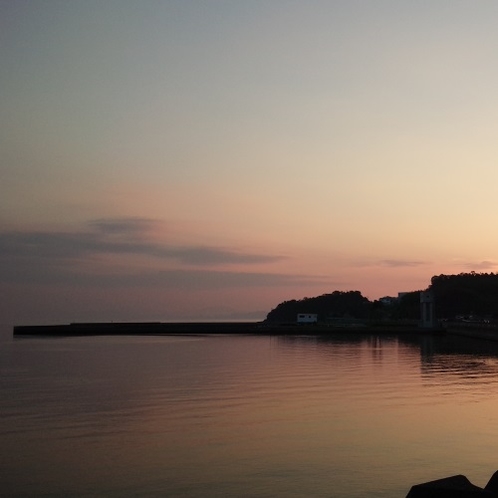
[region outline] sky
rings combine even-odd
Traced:
[[[411,1],[177,0],[0,0],[0,323],[14,324],[141,320],[260,320],[282,301],[356,289],[370,299],[428,287],[432,275],[466,272],[492,272],[498,267],[498,233],[494,223],[498,205],[497,129],[498,101],[498,3],[493,0]]]

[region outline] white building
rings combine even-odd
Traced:
[[[297,315],[297,323],[305,324],[306,323],[317,323],[318,319],[318,315],[317,314],[307,313],[301,313]]]
[[[438,324],[435,317],[434,306],[434,297],[433,292],[429,291],[422,291],[420,294],[421,316],[421,327],[426,328],[433,328]]]

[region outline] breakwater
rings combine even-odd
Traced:
[[[415,326],[348,326],[309,324],[304,325],[290,324],[270,324],[262,322],[111,322],[103,323],[75,323],[56,325],[23,325],[13,326],[13,336],[80,336],[103,335],[161,335],[184,334],[188,335],[201,334],[247,334],[270,335],[321,335],[334,334],[339,332],[388,335],[401,334],[441,334],[443,329],[431,330],[421,329]]]
[[[107,322],[103,323],[75,323],[56,325],[27,325],[13,326],[13,336],[75,336],[98,335],[151,335],[184,334],[216,334],[253,333],[257,330],[258,324],[254,322],[196,322],[192,323],[186,322],[173,322],[169,323],[159,322]]]

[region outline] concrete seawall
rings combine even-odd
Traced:
[[[305,325],[287,324],[268,324],[261,322],[180,322],[175,323],[151,322],[128,322],[124,323],[75,323],[60,325],[20,325],[13,328],[14,337],[25,336],[85,336],[108,335],[130,335],[215,334],[246,334],[269,335],[324,335],[340,333],[375,334],[389,335],[404,334],[439,334],[445,332],[441,329],[433,330],[420,329],[415,326],[337,326],[309,324]]]
[[[129,322],[117,323],[114,322],[110,323],[75,323],[60,325],[38,325],[14,326],[13,331],[13,336],[75,336],[98,335],[144,335],[189,334],[229,334],[238,333],[240,334],[256,332],[258,323],[252,322],[232,322],[210,323],[212,322],[198,323],[181,322],[175,323],[149,322]]]

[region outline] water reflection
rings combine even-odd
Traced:
[[[454,372],[459,372],[463,375],[470,375],[473,369],[479,372],[495,372],[498,362],[498,342],[478,340],[465,337],[452,336],[410,335],[389,336],[385,335],[339,334],[312,337],[308,336],[286,336],[276,338],[280,345],[287,348],[294,348],[301,351],[303,344],[307,345],[307,353],[321,355],[347,355],[354,351],[355,355],[362,351],[368,351],[371,356],[373,363],[391,363],[393,354],[402,361],[413,358],[414,353],[420,357],[421,371],[442,373],[446,370]]]
[[[333,496],[345,498],[356,496],[405,496],[411,484],[461,472],[477,484],[485,483],[496,467],[494,457],[498,441],[498,404],[490,394],[497,389],[498,349],[493,345],[446,337],[352,335],[320,337],[186,337],[37,339],[17,341],[0,350],[1,397],[0,462],[3,495],[104,496]]]

